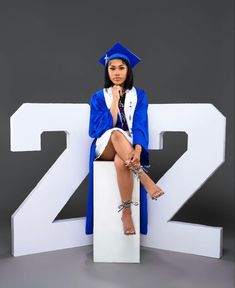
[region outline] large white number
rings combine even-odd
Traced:
[[[11,151],[32,151],[41,150],[41,133],[45,131],[65,131],[67,135],[67,147],[57,160],[12,216],[12,252],[14,256],[29,254],[86,245],[90,244],[92,239],[84,234],[84,224],[85,218],[71,219],[53,221],[88,173],[89,148],[91,141],[88,135],[89,112],[90,108],[88,104],[32,104],[28,103],[23,105],[11,116]]]
[[[165,174],[158,182],[159,186],[163,188],[166,192],[164,196],[159,198],[157,202],[149,201],[149,232],[146,236],[142,236],[142,245],[145,246],[218,258],[221,256],[222,244],[222,228],[212,227],[208,226],[174,221],[170,221],[175,214],[186,202],[193,195],[224,161],[225,139],[225,131],[226,119],[212,104],[166,104],[156,105],[152,104],[149,108],[150,144],[149,149],[163,149],[163,133],[167,131],[185,131],[188,136],[188,149]],[[213,201],[213,193],[210,200]]]
[[[11,151],[31,151],[40,150],[40,134],[45,131],[65,131],[67,135],[67,148],[12,216],[13,255],[16,256],[92,244],[92,237],[85,235],[84,218],[53,221],[63,207],[88,173],[89,151],[91,140],[88,136],[89,110],[89,104],[28,104],[21,105],[11,118]],[[188,149],[157,183],[165,190],[166,194],[157,201],[149,201],[149,234],[140,238],[143,246],[151,247],[213,257],[221,257],[222,228],[173,221],[169,221],[174,215],[221,164],[224,160],[225,136],[225,118],[212,104],[149,104],[150,149],[163,149],[163,133],[167,131],[185,131],[188,135]]]

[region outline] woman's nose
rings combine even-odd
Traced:
[[[120,74],[119,70],[115,70],[115,74],[116,76]]]

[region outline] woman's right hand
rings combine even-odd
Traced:
[[[122,87],[119,85],[113,85],[112,88],[113,100],[118,103],[119,100],[121,95],[123,94]]]
[[[112,115],[113,119],[113,127],[115,127],[117,123],[118,108],[118,104],[120,97],[122,94],[122,87],[119,85],[115,85],[113,86],[112,87],[112,91],[113,99],[110,109],[110,111]]]

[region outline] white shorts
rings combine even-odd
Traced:
[[[125,131],[119,128],[115,127],[115,128],[110,129],[105,132],[101,137],[97,138],[96,144],[95,155],[95,160],[100,157],[104,150],[107,145],[111,135],[112,131],[117,130],[124,134],[129,142],[132,144],[133,142],[133,138],[129,136],[129,134]]]

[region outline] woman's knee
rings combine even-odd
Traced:
[[[116,142],[120,140],[121,138],[125,137],[120,131],[116,130],[114,130],[113,132],[112,130],[111,136],[112,137],[110,137],[112,142]]]

